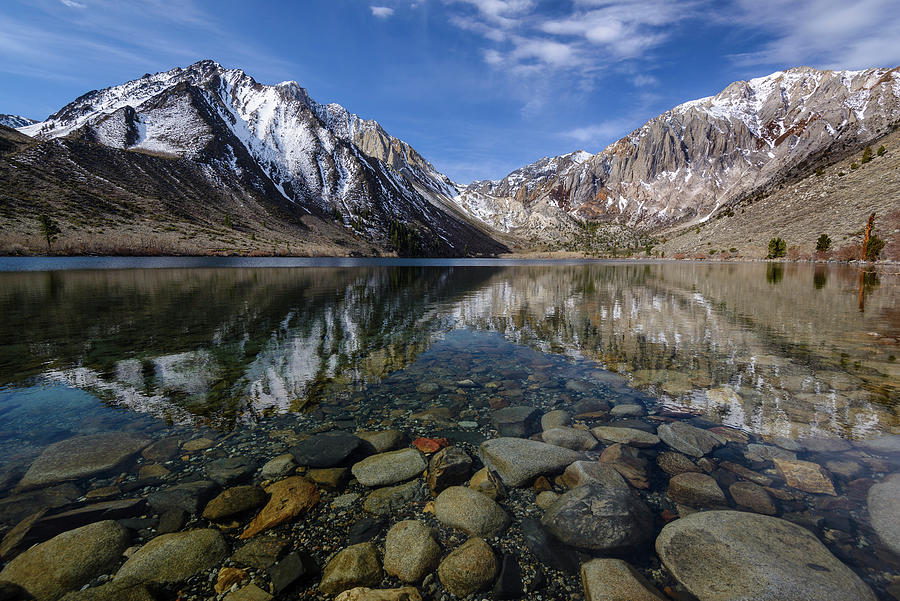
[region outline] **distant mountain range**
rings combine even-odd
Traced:
[[[465,185],[454,183],[405,142],[388,134],[376,121],[362,119],[336,104],[318,105],[295,81],[263,86],[240,70],[226,69],[213,61],[203,61],[81,96],[41,123],[3,114],[0,121],[42,143],[15,142],[16,153],[2,157],[0,176],[16,181],[6,201],[20,210],[7,219],[21,219],[21,214],[54,208],[51,198],[24,191],[24,180],[45,178],[39,167],[49,154],[96,155],[73,179],[107,179],[110,163],[153,162],[154,167],[169,171],[170,189],[179,188],[179,176],[204,207],[190,207],[190,194],[180,199],[183,231],[199,219],[212,228],[219,225],[211,199],[220,198],[220,212],[239,218],[244,228],[229,225],[238,252],[247,252],[273,223],[249,212],[240,199],[251,199],[293,225],[282,229],[302,251],[304,233],[313,230],[346,250],[413,255],[494,254],[511,247],[524,248],[577,241],[589,223],[613,232],[617,244],[628,247],[644,237],[672,228],[701,224],[744,199],[811,172],[891,133],[900,122],[900,68],[857,71],[824,71],[801,67],[730,85],[717,95],[676,106],[595,155],[581,151],[540,160],[496,181],[480,181]],[[130,182],[114,195],[137,193],[144,213],[167,193],[146,191],[152,182],[142,180],[135,165]],[[64,162],[48,160],[58,166],[54,187],[66,182]],[[95,215],[106,200],[96,198],[90,203]],[[77,211],[78,201],[70,198],[68,216]],[[106,230],[122,227],[107,219]],[[21,230],[23,226],[12,224],[3,229]]]

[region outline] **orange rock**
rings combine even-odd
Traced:
[[[263,531],[274,527],[289,520],[314,507],[320,500],[319,492],[315,484],[301,476],[294,476],[274,483],[266,490],[272,495],[268,503],[250,523],[239,538],[244,539],[250,538]]]
[[[412,441],[413,446],[423,453],[434,453],[443,448],[449,446],[450,443],[448,439],[444,438],[429,438],[419,437]]]
[[[541,476],[536,479],[533,487],[535,492],[542,492],[552,490],[552,486],[548,480],[545,476]]]
[[[220,594],[231,588],[235,584],[247,579],[248,575],[244,570],[232,567],[224,567],[219,571],[217,581],[214,587],[215,592]]]
[[[834,487],[830,478],[821,466],[815,463],[801,460],[790,460],[774,458],[773,461],[777,470],[785,479],[788,486],[810,493],[836,495]]]

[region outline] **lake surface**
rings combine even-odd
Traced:
[[[484,396],[501,392],[525,403],[535,375],[542,390],[565,394],[568,380],[599,381],[618,394],[643,394],[654,404],[689,408],[718,422],[756,434],[796,438],[821,433],[859,440],[897,431],[900,390],[898,275],[865,274],[860,294],[860,271],[851,267],[765,264],[638,263],[299,259],[3,259],[0,277],[0,408],[4,423],[0,452],[79,432],[87,418],[120,422],[143,416],[184,424],[203,424],[226,430],[263,416],[385,395],[404,406],[430,406],[436,394],[415,392],[431,382],[454,394],[453,382],[471,378]]]
[[[263,426],[271,432],[317,427],[349,430],[397,427],[398,420],[425,416],[420,435],[438,435],[446,431],[490,434],[492,410],[509,405],[564,408],[594,402],[645,406],[648,420],[690,419],[709,428],[718,423],[739,430],[758,442],[832,438],[860,441],[900,432],[900,274],[863,272],[855,267],[807,264],[560,261],[280,259],[146,259],[62,258],[58,259],[0,259],[0,460],[0,502],[28,466],[49,444],[82,434],[120,430],[161,436],[208,436],[219,441]],[[882,558],[872,568],[859,540],[850,538],[843,559],[882,594],[888,580]],[[860,471],[839,481],[852,501],[825,509],[857,520],[862,501],[847,478],[877,478],[881,464],[862,461],[863,452],[850,452]],[[783,502],[797,511],[806,506],[797,499]],[[242,441],[245,449],[267,443]]]

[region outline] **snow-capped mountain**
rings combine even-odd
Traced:
[[[23,127],[37,123],[37,121],[21,116],[9,114],[0,114],[0,125],[12,128],[18,128]]]
[[[717,95],[684,103],[659,116],[594,156],[579,152],[542,160],[515,171],[502,180],[474,182],[453,199],[459,206],[498,230],[533,234],[565,224],[568,217],[624,224],[649,229],[673,223],[703,221],[719,208],[783,179],[793,169],[807,169],[830,154],[855,149],[887,133],[900,122],[900,68],[857,71],[823,71],[802,66],[748,81],[734,82]]]
[[[202,61],[185,68],[177,68],[83,95],[42,122],[19,128],[21,132],[42,140],[70,136],[117,148],[190,159],[239,178],[248,186],[276,194],[306,212],[321,218],[340,220],[356,234],[405,254],[460,254],[464,252],[495,252],[503,249],[477,228],[430,202],[428,196],[450,196],[457,192],[452,183],[406,143],[387,134],[376,122],[364,120],[335,104],[319,105],[294,81],[271,85],[261,85],[241,70],[227,69],[212,61]]]

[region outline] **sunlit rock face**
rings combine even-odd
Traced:
[[[430,376],[416,367],[426,351],[464,358],[467,354],[492,353],[484,369],[517,372],[526,379],[532,367],[516,368],[517,354],[523,346],[576,359],[585,382],[603,382],[602,367],[619,372],[667,405],[691,408],[722,423],[753,432],[794,438],[822,432],[861,439],[896,428],[899,419],[889,402],[897,397],[896,339],[900,330],[890,296],[898,278],[887,275],[863,284],[861,312],[857,271],[840,268],[758,265],[596,265],[481,267],[373,267],[340,269],[62,272],[49,279],[37,274],[5,274],[0,309],[25,331],[2,333],[7,341],[29,339],[27,348],[10,343],[0,371],[3,386],[41,376],[89,390],[109,402],[178,422],[202,420],[224,427],[269,414],[303,410],[319,403],[338,404],[400,372]],[[446,342],[443,337],[456,330],[501,333],[508,345],[489,338],[478,344]],[[470,376],[452,361],[441,365],[442,377],[452,383]],[[430,396],[417,394],[407,401],[422,404]],[[25,295],[42,302],[19,303]]]
[[[663,113],[595,155],[579,152],[543,159],[515,171],[499,181],[477,181],[463,189],[455,202],[494,228],[528,237],[545,237],[554,228],[564,233],[572,217],[649,229],[677,222],[706,221],[717,209],[780,180],[792,170],[806,168],[827,154],[856,148],[891,131],[900,118],[900,69],[871,69],[860,71],[826,71],[800,67],[745,81],[734,82],[714,96],[687,102]]]

